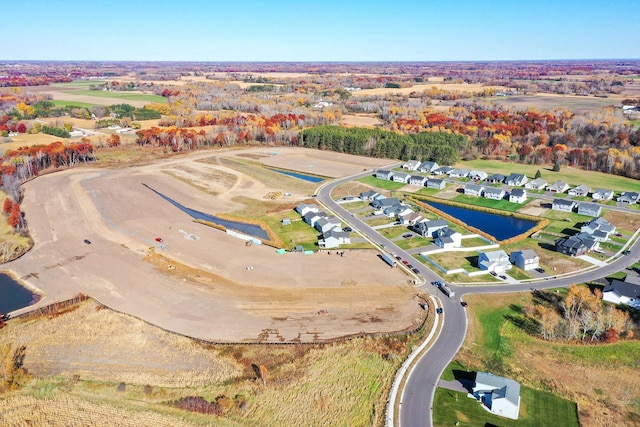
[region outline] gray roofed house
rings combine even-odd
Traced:
[[[464,188],[464,194],[467,195],[477,196],[481,196],[484,190],[484,186],[480,185],[471,184],[467,184]]]
[[[433,174],[440,175],[447,175],[453,170],[455,169],[450,166],[442,166],[432,171]]]
[[[312,204],[300,203],[296,206],[295,211],[302,216],[303,216],[308,212],[318,212],[319,210],[318,205],[311,203]]]
[[[388,198],[380,199],[374,199],[371,204],[374,208],[379,209],[383,209],[392,206],[399,205],[401,204],[398,198],[392,197]]]
[[[616,279],[612,279],[610,283],[603,289],[602,295],[603,301],[607,301],[616,304],[622,304],[633,307],[640,310],[640,285],[634,284]]]
[[[412,228],[415,232],[425,237],[435,237],[435,233],[439,230],[444,228],[448,226],[447,222],[444,220],[433,220],[431,221],[426,221],[415,224]]]
[[[375,199],[379,194],[377,191],[373,190],[368,190],[368,191],[360,193],[359,197],[360,197],[361,200],[366,201],[370,201]]]
[[[379,179],[390,180],[392,179],[394,172],[389,170],[377,170],[375,173],[375,177]]]
[[[408,183],[411,176],[409,174],[401,172],[394,172],[392,178],[393,182],[399,182]]]
[[[601,218],[595,218],[584,224],[581,228],[581,233],[594,234],[597,230],[605,234],[605,240],[610,234],[615,233],[616,227],[612,225],[605,219],[600,217]]]
[[[540,190],[544,189],[548,185],[547,181],[541,178],[537,178],[528,182],[524,185],[526,189],[535,190]]]
[[[511,173],[505,180],[505,184],[509,185],[510,186],[523,186],[528,181],[528,177],[526,175],[522,174],[515,173]]]
[[[446,185],[445,181],[441,179],[428,179],[426,186],[427,188],[440,189],[444,189]]]
[[[491,183],[504,183],[504,182],[506,178],[504,175],[500,174],[495,174],[488,176],[485,180],[486,182]]]
[[[488,175],[486,172],[479,170],[471,170],[469,173],[469,177],[476,180],[482,180],[486,179]]]
[[[412,175],[409,179],[409,184],[414,185],[416,185],[425,186],[425,185],[427,181],[427,177],[419,175]]]
[[[488,187],[484,189],[484,198],[495,200],[501,200],[505,197],[506,193],[505,189]]]
[[[341,220],[335,217],[324,217],[326,218],[321,218],[314,223],[314,228],[320,232],[323,233],[327,232],[333,229],[337,229],[342,230]]]
[[[527,193],[525,189],[514,189],[510,192],[509,197],[509,201],[515,203],[523,203],[526,201],[527,197]]]
[[[473,396],[486,406],[491,412],[497,415],[513,419],[517,419],[519,415],[520,401],[520,384],[511,379],[484,372],[477,372],[474,386],[472,387]]]
[[[461,178],[468,177],[469,173],[469,170],[465,169],[454,169],[450,171],[449,170],[448,176],[454,178]]]
[[[402,167],[403,169],[412,170],[419,170],[417,169],[421,166],[421,162],[417,160],[409,160],[403,164]]]
[[[620,196],[617,199],[617,201],[622,203],[633,204],[637,203],[638,199],[640,196],[637,192],[622,192]]]
[[[422,163],[418,169],[419,171],[424,172],[430,173],[439,168],[439,166],[436,162],[430,161],[425,161],[427,162]]]
[[[593,200],[612,200],[614,195],[614,194],[613,190],[599,189],[595,189],[597,190],[594,190],[591,196]]]
[[[585,184],[581,184],[573,188],[568,191],[568,194],[572,196],[586,196],[591,192],[591,188]]]
[[[308,224],[313,227],[315,227],[316,222],[320,219],[322,218],[326,218],[327,216],[326,212],[322,211],[318,212],[308,212],[304,215],[303,216],[303,220]]]
[[[600,216],[602,212],[602,206],[594,203],[578,203],[578,214],[591,216],[596,217]]]
[[[445,249],[450,248],[461,247],[462,234],[447,226],[443,228],[436,231],[435,234],[436,238],[434,243],[438,246]]]
[[[400,224],[410,226],[412,226],[423,220],[423,217],[419,214],[415,212],[408,210],[410,211],[403,214],[398,217]]]
[[[520,268],[526,271],[532,270],[538,268],[540,259],[538,255],[533,250],[529,249],[526,249],[517,251],[511,253],[509,257],[510,262]]]
[[[555,198],[552,203],[552,210],[555,210],[565,212],[572,212],[576,205],[576,202],[572,200],[567,199]]]
[[[383,213],[386,216],[390,218],[395,218],[401,215],[403,215],[409,212],[412,212],[410,208],[404,205],[398,204],[399,205],[395,205],[384,208]]]
[[[501,273],[506,271],[512,268],[512,264],[509,260],[509,257],[504,250],[497,250],[490,252],[480,252],[478,259],[478,267],[483,270],[491,272]]]
[[[554,242],[556,251],[560,253],[574,257],[584,255],[591,250],[597,249],[598,243],[593,237],[585,233],[579,233],[578,235],[566,237],[561,237]]]
[[[569,189],[569,185],[566,183],[562,181],[557,181],[547,187],[547,190],[552,192],[559,193],[563,193]]]
[[[319,239],[318,244],[319,246],[327,249],[337,247],[342,244],[349,244],[351,243],[349,234],[350,233],[333,229],[322,235],[321,239]]]

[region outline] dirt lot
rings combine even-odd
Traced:
[[[257,156],[264,164],[330,176],[340,176],[382,164],[384,161],[305,149],[262,149],[203,152],[139,167],[116,170],[76,169],[40,177],[26,184],[23,206],[35,244],[33,251],[6,266],[45,295],[40,305],[68,298],[80,292],[90,295],[112,308],[135,316],[172,331],[213,341],[313,341],[366,332],[395,331],[413,327],[422,313],[413,299],[414,291],[403,273],[387,267],[372,250],[351,250],[344,258],[324,253],[276,255],[274,248],[263,246],[246,247],[244,242],[213,228],[194,223],[191,217],[149,189],[146,185],[188,208],[211,214],[230,212],[243,208],[240,197],[262,200],[268,192],[286,190],[268,186],[256,179],[219,164],[195,161],[214,156],[236,156],[247,153]],[[160,249],[155,237],[164,238],[166,249]],[[161,256],[148,257],[150,246]],[[295,203],[295,190],[291,199]]]

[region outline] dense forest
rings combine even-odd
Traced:
[[[300,146],[374,157],[394,158],[404,160],[413,159],[430,160],[445,165],[455,164],[459,159],[460,153],[464,151],[469,143],[469,139],[465,136],[457,134],[441,132],[424,132],[416,134],[403,134],[376,129],[354,128],[346,128],[334,126],[319,126],[302,131],[299,136]]]

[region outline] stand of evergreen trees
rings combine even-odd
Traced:
[[[469,138],[463,135],[441,132],[425,132],[405,135],[393,132],[377,129],[355,128],[346,128],[334,126],[319,126],[303,130],[298,138],[302,146],[365,156],[391,158],[405,160],[414,159],[434,161],[443,165],[453,165],[460,159],[460,153],[469,145]]]

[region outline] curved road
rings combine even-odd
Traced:
[[[436,340],[417,362],[407,379],[400,400],[399,425],[407,427],[432,426],[432,405],[436,386],[443,371],[457,353],[463,342],[466,335],[467,323],[466,311],[460,303],[462,295],[474,293],[500,293],[526,291],[534,288],[539,289],[568,286],[574,283],[580,283],[601,278],[622,270],[632,264],[634,259],[640,258],[640,241],[636,241],[630,248],[630,254],[622,256],[605,266],[574,275],[523,284],[483,285],[449,285],[455,292],[455,297],[447,298],[442,294],[441,302],[444,312],[443,326]],[[349,212],[331,198],[331,192],[337,185],[372,174],[370,170],[358,174],[334,180],[319,187],[316,196],[319,201],[338,216],[354,230],[358,232],[379,246],[385,245],[387,251],[393,252],[407,260],[412,260],[412,255],[382,236],[360,219]],[[421,263],[413,263],[426,280],[421,289],[429,293],[440,293],[439,289],[427,284],[443,279]]]

